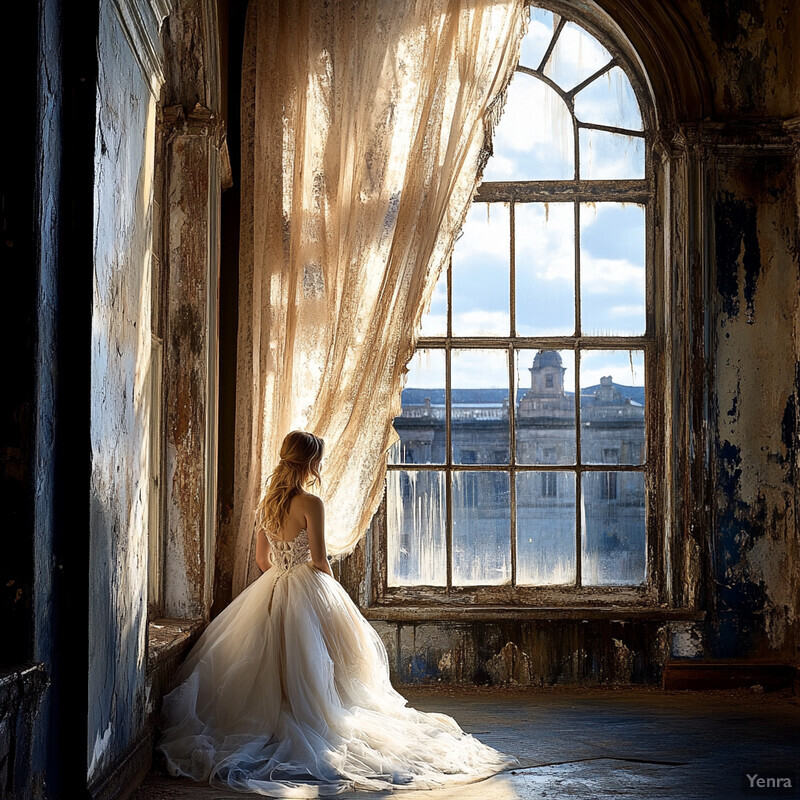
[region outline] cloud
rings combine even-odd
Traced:
[[[454,350],[452,354],[451,367],[452,372],[451,379],[453,388],[508,388],[507,352],[503,350]]]
[[[642,121],[639,107],[628,78],[620,67],[614,67],[594,81],[575,96],[575,112],[580,121],[638,130],[642,130]]]
[[[422,318],[419,336],[442,336],[446,334],[447,322],[446,313],[428,313]]]
[[[644,177],[644,138],[593,130],[581,129],[580,134],[580,173],[582,179],[632,179]]]
[[[417,351],[409,363],[405,387],[409,388],[418,387],[426,388],[445,387],[445,362],[443,350],[422,349]]]
[[[574,230],[573,207],[571,203],[533,203],[516,206],[516,259],[518,283],[530,283],[532,278],[548,281],[565,281],[571,284],[574,279]]]
[[[645,275],[644,266],[635,264],[626,259],[597,258],[584,253],[581,262],[581,291],[596,294],[606,294],[617,293],[623,286],[628,288],[632,299],[638,299],[644,295]]]
[[[625,350],[607,351],[583,351],[581,359],[581,366],[580,385],[584,387],[599,384],[601,376],[611,376],[616,384],[630,386],[642,386],[644,382],[644,360],[642,351],[629,351]]]
[[[510,328],[510,320],[509,313],[505,311],[492,311],[476,309],[453,314],[453,335],[458,336],[467,336],[494,335],[507,336]]]
[[[635,316],[643,318],[645,314],[645,305],[616,305],[618,306],[612,306],[609,310],[610,315],[626,316]]]

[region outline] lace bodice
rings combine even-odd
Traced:
[[[272,547],[273,564],[281,572],[286,572],[296,566],[311,561],[311,557],[307,530],[303,529],[291,541],[283,541],[270,532],[264,531]]]

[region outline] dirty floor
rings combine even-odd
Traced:
[[[613,798],[660,800],[727,800],[740,797],[800,797],[800,699],[788,692],[762,693],[755,691],[705,692],[665,692],[658,689],[624,689],[496,691],[408,688],[403,691],[410,704],[425,711],[443,711],[455,717],[465,730],[520,760],[520,767],[470,786],[444,790],[396,793],[398,800],[559,800]],[[167,777],[154,772],[133,796],[133,800],[240,800],[244,795]],[[392,795],[358,792],[338,795],[341,800],[374,800]],[[768,779],[791,779],[791,790],[769,787]],[[747,775],[763,777],[765,784],[759,789],[754,778],[752,790]]]

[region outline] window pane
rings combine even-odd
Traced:
[[[453,336],[495,335],[508,336],[510,329],[509,296],[510,213],[507,204],[474,203],[469,211],[461,235],[454,248],[452,263],[452,318]]]
[[[574,207],[572,203],[521,203],[515,205],[516,332],[523,336],[573,335],[575,331],[574,262]]]
[[[453,585],[460,586],[487,584],[494,585],[510,582],[510,505],[509,474],[504,472],[453,472]]]
[[[493,136],[493,155],[488,162],[483,175],[485,181],[539,180],[574,179],[574,141],[573,118],[566,104],[554,90],[538,78],[521,72],[516,72],[509,87],[501,120]]]
[[[445,417],[445,351],[435,349],[417,350],[409,364],[406,384],[401,396],[401,415],[394,418],[394,428],[400,438],[389,450],[389,464],[416,464],[444,463],[446,454]]]
[[[444,267],[433,291],[429,311],[422,317],[419,335],[424,337],[433,336],[445,336],[447,332],[447,268]]]
[[[575,113],[579,121],[635,130],[642,130],[642,120],[639,106],[628,77],[620,67],[614,67],[591,83],[575,96]]]
[[[589,180],[610,179],[643,179],[645,171],[645,158],[644,137],[612,133],[604,131],[581,128],[579,133],[580,145],[580,178]]]
[[[516,410],[516,457],[519,464],[548,464],[567,465],[575,463],[575,437],[574,352],[566,350],[518,350],[516,356],[517,405]]]
[[[524,66],[534,70],[538,68],[550,42],[554,28],[560,18],[551,12],[540,8],[531,7],[528,31],[522,42],[519,63]]]
[[[574,583],[576,575],[575,540],[575,473],[538,471],[517,473],[517,585],[545,585]]]
[[[644,405],[645,393],[644,352],[640,350],[610,351],[581,351],[581,457],[584,464],[637,465],[645,462],[645,436]]]
[[[446,556],[446,510],[445,473],[438,471],[388,471],[387,476],[387,547],[388,551],[387,582],[389,586],[410,585],[426,585],[445,586],[447,581]]]
[[[596,39],[574,23],[568,22],[562,30],[544,69],[544,74],[566,91],[573,88],[611,61],[611,55]]]
[[[581,330],[584,335],[643,335],[646,328],[645,209],[643,205],[620,203],[582,203],[580,209]]]
[[[582,528],[584,533],[582,548],[582,584],[587,585],[637,585],[645,580],[645,497],[643,472],[606,472],[584,473],[582,483]]]
[[[509,388],[507,352],[503,350],[465,350],[452,350],[451,397],[451,438],[454,464],[488,464],[509,463]]]

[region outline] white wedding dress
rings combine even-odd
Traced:
[[[390,684],[387,654],[381,640],[336,580],[312,566],[306,530],[287,543],[269,535],[274,565],[244,591],[210,624],[178,672],[178,686],[163,699],[163,735],[157,748],[165,755],[170,774],[211,782],[212,786],[278,797],[308,798],[354,790],[419,789],[477,781],[517,762],[468,735],[447,715],[415,711]]]

